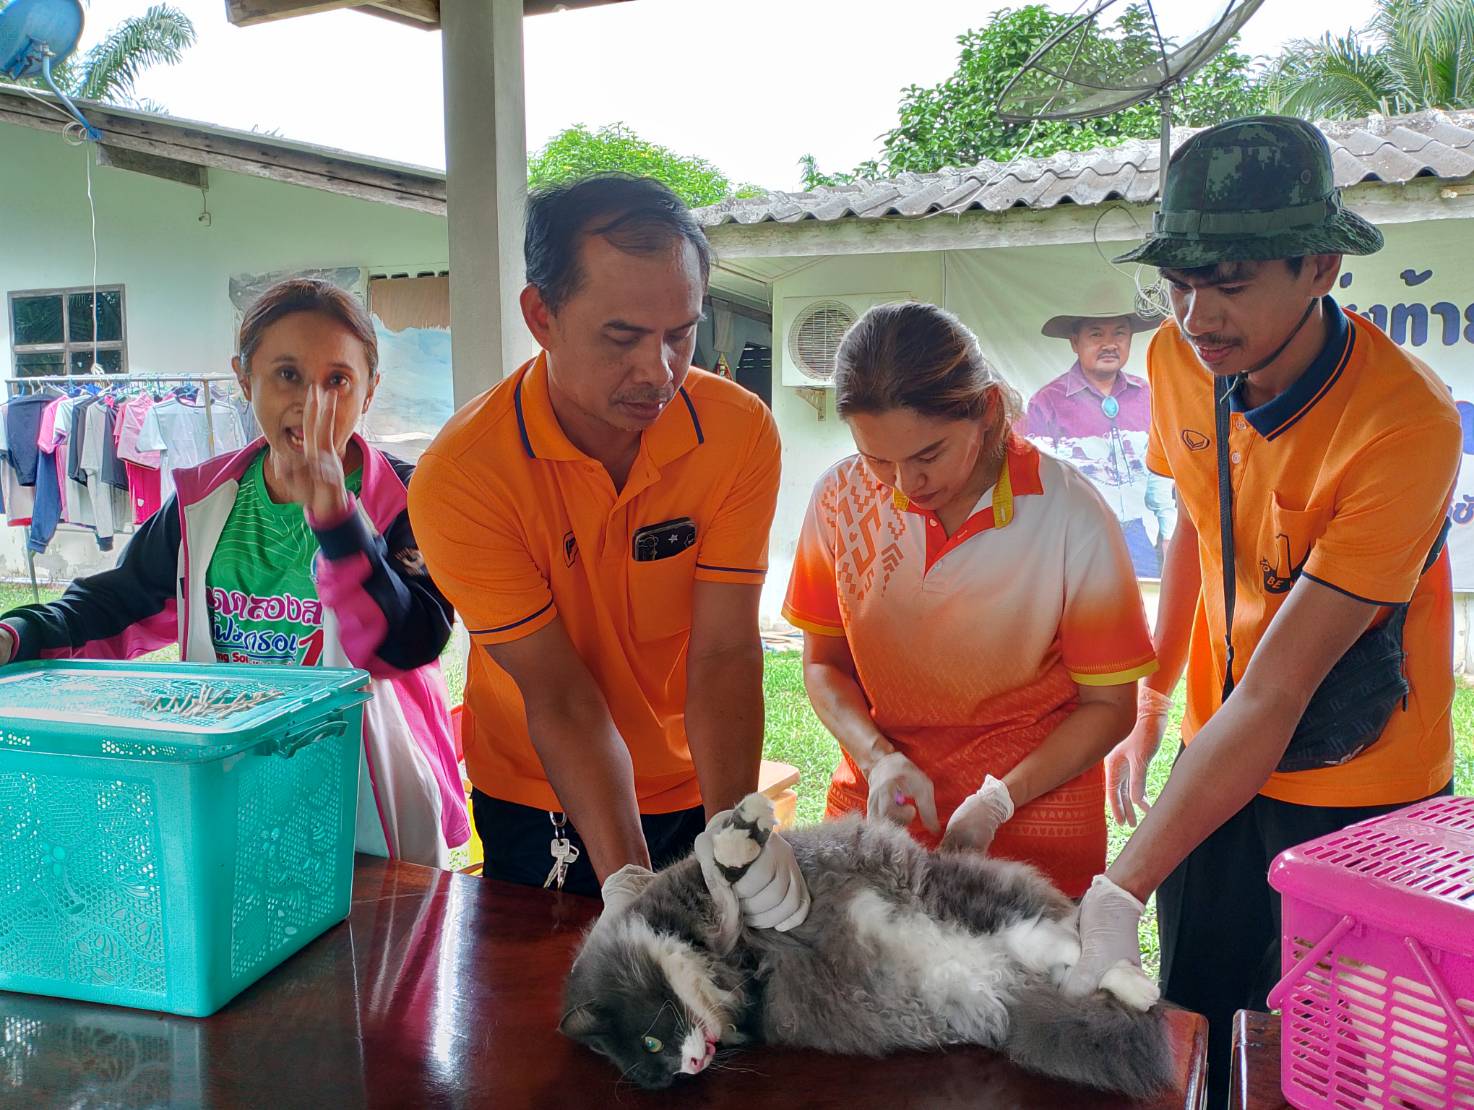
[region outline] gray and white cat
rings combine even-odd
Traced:
[[[772,805],[760,794],[745,798],[726,827],[713,836],[715,867],[705,875],[695,856],[650,877],[626,906],[608,909],[583,942],[566,983],[562,1032],[610,1058],[626,1077],[646,1088],[665,1088],[680,1074],[696,1074],[710,1066],[718,1047],[763,1041],[849,1055],[881,1056],[898,1050],[976,1044],[998,1049],[1025,1069],[1142,1098],[1169,1087],[1173,1070],[1162,1013],[1151,1009],[1158,990],[1139,970],[1126,964],[1109,971],[1100,993],[1068,1000],[1056,986],[1080,954],[1073,904],[1031,867],[966,852],[929,853],[896,825],[851,818],[785,832],[812,896],[805,923],[785,933],[743,928],[729,887],[756,856],[773,826]]]

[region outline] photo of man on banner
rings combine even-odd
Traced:
[[[1093,286],[1069,312],[1048,318],[1039,332],[1047,338],[1067,340],[1076,358],[1072,365],[1030,397],[1023,432],[1034,444],[1076,467],[1094,484],[1121,523],[1137,578],[1160,578],[1163,551],[1177,519],[1175,497],[1171,481],[1150,473],[1144,464],[1150,417],[1150,392],[1146,379],[1125,372],[1134,333],[1153,329],[1157,323],[1133,311],[1130,292],[1120,282]]]

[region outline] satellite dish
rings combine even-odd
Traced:
[[[1105,115],[1156,98],[1161,106],[1159,189],[1163,186],[1170,156],[1171,90],[1221,51],[1261,5],[1264,0],[1182,0],[1174,4],[1158,0],[1086,0],[1072,15],[1068,24],[1038,48],[1001,93],[998,116],[1009,122],[1086,119]],[[1143,12],[1147,44],[1144,48],[1138,35],[1129,44],[1103,30],[1130,6]]]
[[[87,137],[94,141],[101,139],[101,133],[94,129],[55,83],[51,70],[75,50],[82,32],[84,17],[80,0],[14,0],[0,15],[0,75],[14,81],[40,76],[82,127]]]

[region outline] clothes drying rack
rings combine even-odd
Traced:
[[[131,384],[184,384],[200,386],[205,410],[208,445],[211,455],[215,453],[215,441],[212,408],[212,385],[219,383],[235,384],[234,375],[218,373],[205,373],[188,375],[141,372],[125,373],[101,373],[8,377],[3,380],[11,397],[20,387],[52,385],[96,385],[108,387]],[[39,603],[39,588],[34,565],[34,553],[28,545],[26,550],[27,566],[34,603]]]

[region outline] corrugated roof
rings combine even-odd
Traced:
[[[981,210],[995,212],[1017,207],[1045,209],[1064,204],[1089,206],[1119,200],[1146,205],[1156,198],[1160,159],[1157,141],[1138,140],[1083,152],[1063,152],[1047,158],[1020,158],[1009,164],[989,162],[968,169],[899,176],[795,193],[775,192],[747,199],[730,199],[696,211],[703,226],[897,217],[924,217]],[[1404,183],[1417,178],[1460,179],[1474,175],[1474,111],[1429,111],[1403,116],[1319,123],[1330,144],[1337,186],[1346,187],[1368,182]],[[1173,132],[1174,149],[1200,129],[1182,128]]]
[[[75,103],[102,133],[102,144],[198,165],[277,180],[441,215],[445,212],[446,185],[444,172],[289,139],[77,98]],[[0,82],[0,122],[59,133],[69,122],[51,94]]]

